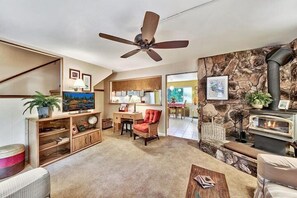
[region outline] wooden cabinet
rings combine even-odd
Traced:
[[[161,90],[162,88],[162,77],[160,76],[161,77],[156,77],[141,79],[126,80],[118,81],[113,81],[112,84],[112,91],[124,91],[137,90],[152,91],[157,90]]]
[[[92,112],[90,113],[86,113],[70,115],[69,114],[56,117],[42,119],[28,118],[29,146],[29,150],[30,164],[34,167],[45,166],[51,163],[61,159],[81,150],[87,148],[96,144],[102,141],[101,135],[100,116],[100,112]],[[95,116],[98,118],[98,122],[95,124],[88,124],[88,120],[91,116]],[[84,131],[79,132],[74,134],[74,128],[77,128],[82,125],[84,125]]]
[[[102,140],[100,131],[95,129],[94,131],[90,131],[84,132],[78,135],[75,135],[73,138],[73,152],[75,152],[86,148],[87,147],[91,146],[97,143],[102,141],[100,140]]]

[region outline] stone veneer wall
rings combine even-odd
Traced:
[[[206,116],[205,112],[214,116],[214,122],[221,124],[226,128],[227,136],[235,132],[234,124],[235,120],[235,113],[242,109],[245,116],[243,123],[244,129],[246,129],[248,124],[248,111],[251,107],[245,103],[244,98],[246,93],[252,91],[261,90],[267,93],[267,65],[265,61],[266,54],[270,52],[273,49],[281,46],[274,46],[272,47],[267,47],[251,50],[236,52],[198,59],[198,93],[200,109],[199,116],[200,123],[210,121],[210,116]],[[291,99],[290,108],[297,109],[297,59],[295,58],[292,62],[280,68],[281,90],[281,99]],[[206,101],[206,78],[210,76],[221,76],[224,75],[229,75],[229,101]],[[290,45],[294,50],[296,54],[297,51],[297,39],[290,43]]]

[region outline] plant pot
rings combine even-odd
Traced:
[[[252,106],[253,107],[257,109],[262,109],[263,107],[263,105],[259,104],[251,104]]]
[[[38,115],[39,119],[46,118],[50,117],[50,108],[48,107],[39,107],[37,108],[38,112]]]

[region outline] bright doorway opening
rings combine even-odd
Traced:
[[[197,72],[193,72],[189,73],[177,74],[167,75],[166,79],[167,89],[167,125],[167,135],[189,139],[198,140],[198,87],[198,83]]]

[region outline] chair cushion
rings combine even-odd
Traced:
[[[142,123],[140,124],[134,124],[133,127],[135,130],[145,133],[148,133],[148,128],[149,124],[147,123]]]
[[[154,123],[159,121],[161,114],[162,111],[160,110],[147,109],[145,115],[144,122],[149,123]]]

